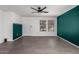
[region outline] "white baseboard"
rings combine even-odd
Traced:
[[[15,41],[19,39],[24,36],[21,36],[17,38],[12,41]]]
[[[17,40],[21,38],[22,37],[24,36],[21,36],[17,38],[13,40],[14,39],[8,40],[8,42],[12,42]],[[2,43],[3,43],[3,42],[2,41]]]
[[[72,43],[67,40],[66,40],[63,38],[59,36],[56,37],[58,37],[64,41],[74,46],[75,47],[79,48],[79,46],[76,45]]]
[[[0,41],[0,44],[4,42],[5,41]]]
[[[30,35],[31,34],[26,35],[28,34],[23,34],[23,36],[57,36],[57,34],[32,34]]]

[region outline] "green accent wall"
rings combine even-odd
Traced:
[[[13,40],[21,36],[22,36],[22,24],[13,24]]]
[[[76,6],[76,7],[61,15],[57,17],[57,35],[65,39],[66,40],[67,40],[72,43],[78,46],[79,46],[79,6]]]

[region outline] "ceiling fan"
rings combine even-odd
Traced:
[[[47,11],[43,11],[47,8],[46,6],[43,8],[39,7],[35,8],[31,7],[31,9],[35,10],[37,12],[31,12],[34,13],[49,13]]]

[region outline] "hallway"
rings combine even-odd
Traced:
[[[13,42],[9,42],[0,44],[0,53],[4,54],[8,53],[9,54],[68,54],[66,53],[70,54],[73,53],[71,54],[79,53],[79,49],[69,44],[61,39],[57,37],[25,37],[27,36],[20,38],[20,39]]]

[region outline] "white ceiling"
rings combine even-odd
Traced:
[[[77,6],[75,5],[0,5],[0,10],[6,11],[10,11],[15,12],[21,16],[58,16],[62,14],[75,7]],[[48,9],[44,9],[50,13],[32,13],[34,10],[31,9],[31,7],[37,8],[39,6],[43,7],[46,6],[47,8]]]

